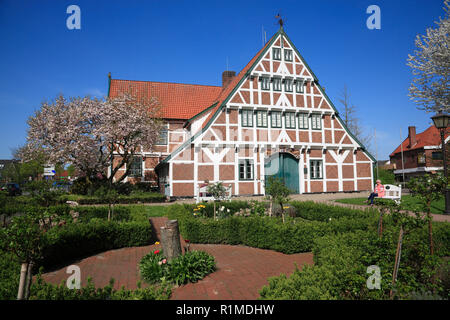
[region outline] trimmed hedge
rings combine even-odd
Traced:
[[[38,263],[47,269],[53,268],[71,261],[110,250],[126,247],[131,247],[148,245],[154,243],[152,235],[152,231],[150,223],[132,222],[121,222],[96,220],[86,223],[76,223],[50,229],[46,234],[43,250],[43,259]]]
[[[87,286],[78,289],[69,289],[64,282],[59,285],[55,285],[44,282],[40,276],[38,276],[37,281],[33,283],[30,289],[30,300],[168,300],[171,295],[171,287],[167,285],[155,286],[151,286],[144,288],[139,288],[135,290],[128,290],[123,287],[119,290],[113,288],[114,281],[112,278],[108,285],[102,288],[96,288],[89,277]]]
[[[129,195],[119,195],[115,201],[116,204],[126,204],[147,203],[166,202],[166,196],[162,194],[158,193],[133,193]],[[107,200],[94,196],[72,195],[64,195],[60,197],[60,201],[64,203],[67,201],[75,201],[80,204],[84,205],[93,204],[108,204]]]
[[[346,217],[356,218],[378,215],[378,210],[371,208],[364,210],[359,210],[347,208],[339,206],[335,206],[313,202],[314,201],[293,201],[289,203],[296,208],[297,212],[297,216],[309,220],[322,221],[326,221],[330,218],[335,219]]]
[[[325,222],[323,221],[309,221],[301,219],[289,219],[287,223],[282,223],[281,219],[270,217],[260,217],[256,216],[246,217],[231,217],[214,221],[210,219],[194,218],[192,212],[188,210],[186,206],[174,205],[169,208],[168,213],[169,219],[179,219],[180,231],[184,238],[196,243],[204,243],[217,244],[221,243],[233,245],[240,244],[258,248],[274,250],[288,254],[294,253],[311,251],[314,240],[327,234],[332,234],[352,231],[357,230],[366,230],[370,227],[376,226],[377,216],[345,217]]]

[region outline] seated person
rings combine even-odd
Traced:
[[[385,189],[384,185],[382,185],[380,180],[377,180],[376,183],[375,187],[374,192],[371,193],[366,201],[365,201],[366,203],[370,201],[370,204],[373,205],[374,198],[376,197],[383,198],[385,195]]]

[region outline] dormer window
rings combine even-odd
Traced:
[[[292,50],[288,49],[284,49],[284,57],[285,61],[292,61]]]
[[[273,78],[273,90],[276,91],[281,91],[281,78]]]
[[[281,60],[281,49],[279,48],[273,48],[273,60]]]

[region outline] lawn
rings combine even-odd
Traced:
[[[410,195],[405,195],[403,196],[402,197],[402,204],[406,206],[408,209],[413,210],[415,206],[416,207],[420,207],[420,203],[417,198]],[[431,207],[431,212],[435,214],[442,214],[444,213],[445,203],[444,197],[441,197],[439,200],[432,202]],[[368,199],[366,198],[349,198],[347,199],[339,199],[335,200],[336,202],[357,205],[367,205],[364,201]]]
[[[143,205],[139,204],[141,205],[130,205],[126,206],[130,211],[130,217],[131,217],[133,221],[147,221],[151,217],[157,217],[166,216],[167,212],[168,206],[158,205]]]

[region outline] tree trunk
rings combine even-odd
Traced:
[[[28,263],[22,263],[21,268],[19,285],[18,292],[17,300],[22,300],[24,299],[24,295],[26,282],[26,278],[28,267]]]
[[[428,205],[427,216],[429,220],[428,221],[429,241],[429,245],[430,255],[433,255],[434,253],[434,248],[432,230],[432,218],[430,210],[431,203],[428,203]]]
[[[178,256],[181,255],[181,247],[179,230],[178,225],[178,220],[169,220],[166,224],[166,226],[160,228],[161,232],[161,240],[163,248],[163,252],[168,261],[169,261]]]
[[[34,264],[35,263],[31,262],[28,264],[26,281],[25,286],[25,294],[24,298],[27,300],[29,299],[30,293],[30,289],[32,281],[32,271]]]
[[[269,217],[272,217],[273,209],[273,203],[271,199],[269,209]]]
[[[111,219],[111,206],[112,205],[108,204],[108,221],[112,220]]]
[[[285,218],[283,205],[280,201],[281,212],[283,224],[285,223]]]
[[[378,234],[380,238],[382,237],[383,225],[383,217],[384,213],[381,209],[380,213],[380,217],[378,227]]]
[[[397,279],[398,271],[400,263],[402,246],[403,237],[404,233],[403,226],[401,226],[400,229],[399,233],[399,237],[397,247],[395,259],[394,269],[393,273],[392,286],[393,287],[390,292],[390,296],[392,299],[393,295],[393,289],[395,285]]]
[[[216,204],[215,200],[213,201],[214,207],[214,214],[213,212],[214,218],[214,222],[216,219]]]

